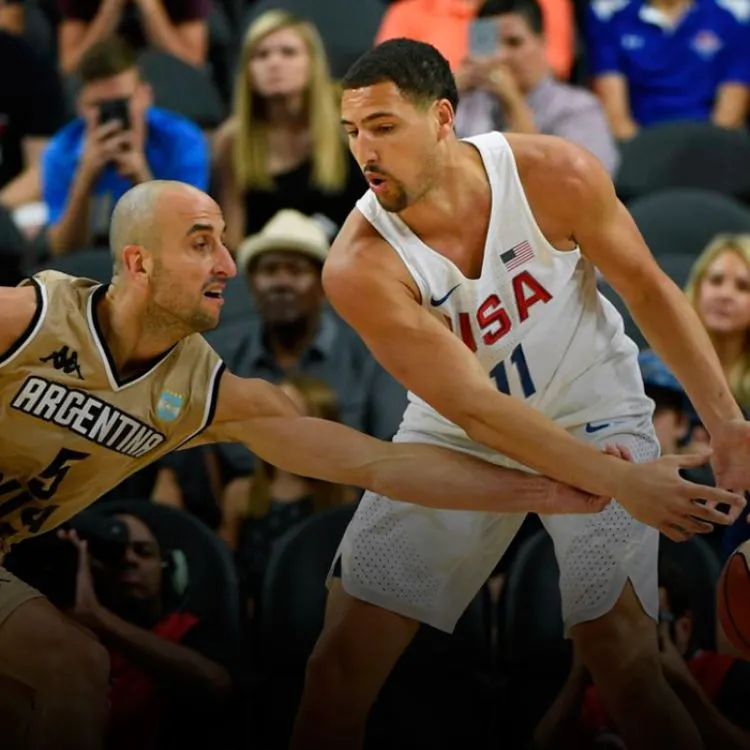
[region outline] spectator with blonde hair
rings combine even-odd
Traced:
[[[280,209],[291,208],[309,216],[325,217],[331,235],[341,225],[367,187],[361,172],[350,158],[339,122],[338,99],[339,93],[330,76],[328,61],[320,35],[313,25],[283,10],[271,10],[262,14],[250,25],[244,39],[235,86],[233,113],[216,134],[214,155],[216,184],[219,201],[227,221],[229,247],[235,251],[244,236],[258,232]]]
[[[721,234],[714,238],[694,263],[685,290],[687,295],[700,317],[711,338],[734,396],[745,411],[750,409],[750,277],[750,234]]]

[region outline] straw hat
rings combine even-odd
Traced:
[[[243,272],[247,272],[250,262],[263,252],[295,252],[305,255],[322,264],[326,259],[330,246],[326,233],[319,222],[295,210],[285,209],[278,212],[263,228],[259,233],[247,237],[241,244],[237,252],[237,266]]]

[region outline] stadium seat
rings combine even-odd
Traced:
[[[625,332],[637,345],[641,350],[648,347],[646,339],[638,326],[633,319],[625,303],[619,295],[604,278],[599,280],[597,285],[600,293],[611,303],[623,318]]]
[[[155,106],[175,112],[193,121],[203,129],[210,130],[219,126],[226,115],[226,108],[218,89],[208,73],[160,50],[147,50],[139,56],[139,63],[143,76],[153,88]]]
[[[366,748],[388,747],[394,750],[418,747],[449,748],[460,746],[478,748],[489,736],[492,717],[499,709],[490,688],[478,674],[482,665],[489,665],[489,639],[485,629],[486,602],[483,592],[478,595],[457,626],[454,637],[423,627],[387,682],[375,707],[369,724]],[[260,745],[270,749],[285,748],[302,689],[306,663],[322,627],[326,600],[325,579],[341,538],[354,510],[354,506],[345,506],[315,515],[288,532],[276,545],[268,564],[261,601],[260,671],[261,681],[254,703],[262,723]]]
[[[499,632],[501,659],[508,678],[507,692],[510,714],[514,719],[515,730],[507,746],[527,747],[530,734],[557,695],[568,674],[571,656],[570,642],[565,639],[558,582],[559,571],[551,538],[546,531],[540,531],[524,543],[508,572],[504,593],[500,601]],[[696,537],[689,541],[678,544],[660,536],[660,555],[665,556],[683,569],[687,569],[694,586],[695,626],[700,647],[713,647],[715,586],[720,569],[716,556],[703,539]]]
[[[734,199],[704,190],[686,188],[664,191],[640,198],[629,204],[628,208],[653,254],[657,257],[668,254],[681,254],[697,257],[716,234],[727,232],[750,232],[750,210]]]
[[[745,201],[750,199],[750,136],[745,130],[720,128],[709,123],[689,122],[659,124],[642,130],[635,138],[621,146],[622,160],[615,178],[618,195],[626,201],[667,188],[697,188],[713,191]]]

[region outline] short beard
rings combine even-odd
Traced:
[[[148,330],[155,335],[164,336],[179,340],[197,332],[201,332],[215,328],[218,323],[214,319],[198,310],[192,311],[186,319],[159,304],[153,298],[148,300],[146,312],[146,325]],[[164,280],[160,262],[156,258],[154,278],[155,287],[162,289],[166,296],[178,299],[181,291]]]

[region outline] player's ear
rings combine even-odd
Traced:
[[[441,99],[436,102],[435,109],[438,131],[438,139],[441,140],[454,133],[454,128],[455,112],[449,100],[445,99]]]
[[[145,280],[151,275],[153,264],[152,259],[145,253],[144,248],[138,245],[127,245],[122,251],[122,265],[126,275],[132,278]]]

